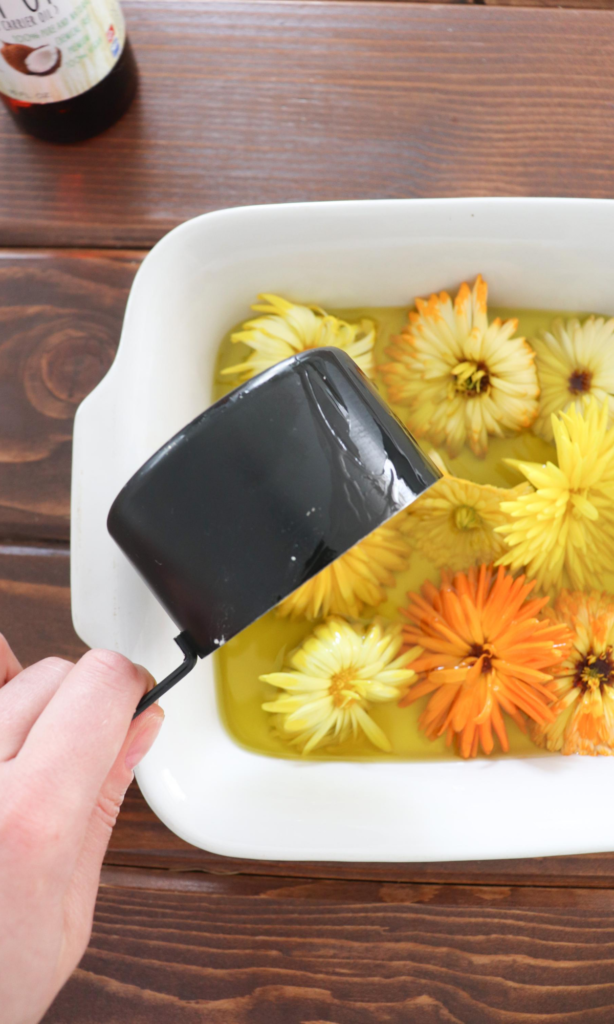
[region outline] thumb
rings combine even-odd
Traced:
[[[67,932],[65,952],[68,962],[64,965],[70,972],[85,951],[89,939],[102,862],[127,789],[133,778],[133,769],[152,747],[164,721],[164,711],[155,703],[133,721],[121,750],[101,789],[90,817],[84,839],[66,895],[65,914]]]

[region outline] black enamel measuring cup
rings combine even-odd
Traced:
[[[137,708],[137,715],[189,672],[199,658],[209,655],[417,498],[439,478],[439,472],[351,358],[337,348],[323,348],[302,352],[258,375],[228,394],[183,428],[137,471],[115,499],[108,517],[108,530],[182,632],[176,639],[185,662],[144,696]]]

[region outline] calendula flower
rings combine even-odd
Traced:
[[[240,380],[244,381],[285,359],[305,350],[328,346],[338,347],[348,353],[368,376],[374,376],[373,350],[376,338],[376,329],[373,321],[364,319],[357,323],[347,323],[317,307],[294,304],[279,296],[266,294],[259,296],[260,302],[252,306],[254,310],[266,314],[243,324],[240,330],[231,335],[231,342],[242,342],[253,351],[244,361],[223,369],[222,375],[240,374]]]
[[[567,321],[556,319],[549,330],[530,342],[536,354],[536,368],[541,391],[539,414],[533,426],[534,431],[550,442],[553,438],[551,415],[575,407],[577,411],[581,411],[587,396],[594,396],[597,401],[608,405],[610,424],[614,418],[614,318],[607,320],[590,316],[582,324],[576,317]]]
[[[263,704],[263,709],[279,716],[277,723],[280,731],[306,754],[323,744],[340,743],[363,732],[375,746],[384,751],[391,750],[389,739],[368,713],[371,704],[398,700],[400,688],[412,679],[415,674],[409,665],[418,652],[400,653],[403,642],[400,625],[387,626],[377,619],[367,627],[354,626],[338,616],[316,626],[313,632],[291,656],[287,670],[262,676],[261,680],[285,692],[274,700]]]
[[[386,598],[386,589],[395,585],[395,573],[403,571],[408,567],[411,549],[410,545],[402,530],[402,517],[397,516],[380,527],[322,571],[302,585],[278,606],[278,613],[283,616],[314,619],[332,614],[359,617],[365,606],[377,606]]]
[[[499,488],[491,485],[481,485],[449,474],[440,459],[433,459],[445,475],[412,504],[401,525],[410,542],[424,553],[436,566],[456,570],[466,569],[473,564],[492,562],[506,550],[505,542],[493,529],[508,522],[508,516],[501,510],[500,503],[530,491],[529,485],[522,484],[512,489]]]
[[[409,407],[408,423],[416,436],[429,438],[435,445],[445,444],[450,457],[457,456],[467,440],[476,456],[486,456],[489,434],[499,437],[528,428],[537,415],[537,398],[539,391],[532,350],[523,338],[513,338],[519,322],[514,319],[502,323],[498,318],[488,324],[486,284],[479,275],[472,291],[467,284],[461,285],[453,304],[448,294],[434,295],[427,301],[415,299],[416,312],[409,312],[409,324],[387,350],[394,360],[381,368],[391,401]]]
[[[603,572],[614,568],[614,429],[608,429],[608,407],[591,398],[582,412],[574,408],[551,418],[559,466],[506,460],[526,477],[536,490],[501,504],[502,509],[510,518],[510,523],[495,528],[505,539],[509,549],[499,560],[498,564],[511,566],[513,570],[523,567],[545,592],[552,593],[565,586],[580,590],[599,584]]]
[[[474,757],[480,745],[487,755],[494,749],[493,730],[505,752],[510,748],[502,712],[506,712],[524,729],[523,713],[538,723],[552,721],[553,715],[550,709],[552,670],[565,654],[571,636],[566,626],[539,617],[548,599],[528,599],[535,584],[522,576],[515,579],[501,568],[495,574],[489,565],[452,576],[443,572],[440,590],[428,581],[423,585],[421,595],[410,593],[410,605],[403,613],[410,623],[402,628],[406,644],[421,646],[425,652],[414,661],[412,667],[419,677],[399,703],[404,707],[426,694],[433,694],[419,720],[421,728],[431,740],[445,734],[449,745],[456,736],[461,756]]]
[[[611,595],[594,591],[589,594],[563,591],[557,599],[551,614],[553,619],[569,626],[573,634],[573,642],[567,655],[557,670],[555,681],[555,694],[558,699],[554,707],[555,720],[532,727],[532,735],[535,741],[549,750],[592,755],[614,753],[614,604]]]
[[[408,424],[417,436],[427,438],[437,446],[445,444],[451,457],[457,456],[466,440],[476,456],[486,455],[489,435],[501,437],[528,428],[537,416],[539,391],[532,350],[523,337],[513,337],[518,325],[517,320],[487,320],[487,284],[478,276],[472,291],[463,283],[453,304],[448,294],[432,295],[428,301],[416,299],[417,312],[410,312],[408,325],[387,350],[393,361],[380,368],[392,403],[409,406]]]

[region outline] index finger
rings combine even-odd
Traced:
[[[68,674],[60,687],[31,729],[16,759],[20,774],[30,793],[36,793],[37,804],[45,809],[46,822],[55,821],[70,841],[85,827],[100,790],[124,742],[138,701],[154,681],[146,670],[114,652],[93,650],[87,653]]]
[[[12,650],[4,635],[0,633],[0,687],[14,678],[22,671],[22,667]]]

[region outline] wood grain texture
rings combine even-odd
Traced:
[[[214,895],[264,896],[268,898],[318,900],[341,903],[371,903],[404,904],[425,903],[431,905],[462,906],[486,906],[490,904],[518,909],[536,907],[542,908],[614,910],[614,889],[601,887],[499,885],[462,883],[403,883],[392,880],[371,881],[351,879],[300,878],[283,875],[209,875],[190,873],[172,873],[142,869],[127,869],[103,867],[101,885],[132,889],[144,889],[164,893],[200,893]]]
[[[56,655],[76,661],[87,649],[74,632],[71,620],[69,578],[69,550],[60,547],[48,548],[33,546],[14,547],[0,546],[0,630],[7,638],[24,667],[49,655]]]
[[[183,219],[222,206],[301,200],[452,195],[563,195],[610,196],[614,191],[614,113],[614,11],[510,8],[393,3],[172,2],[149,0],[125,6],[141,72],[141,95],[126,117],[101,137],[73,147],[54,146],[19,135],[5,112],[0,119],[0,162],[3,167],[20,169],[0,178],[0,244],[146,246]]]
[[[110,366],[117,346],[129,287],[142,258],[142,253],[74,251],[4,251],[0,251],[0,541],[23,538],[43,540],[69,539],[71,443],[74,414],[79,403],[99,381]]]
[[[595,893],[570,892],[567,904],[554,908],[551,893],[545,892],[546,906],[523,907],[524,895],[425,887],[309,884],[231,879],[209,881],[202,889],[175,891],[127,887],[119,880],[101,887],[91,943],[79,968],[44,1020],[46,1024],[103,1024],[125,1021],[135,1024],[385,1024],[610,1024],[614,999],[614,936],[610,894],[596,907]]]

